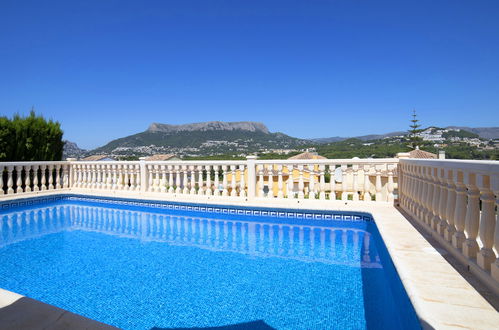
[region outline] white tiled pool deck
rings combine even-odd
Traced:
[[[499,313],[482,295],[486,296],[496,307],[499,301],[498,297],[482,287],[479,292],[451,265],[429,241],[411,223],[396,207],[389,203],[344,201],[294,200],[256,199],[252,201],[245,201],[241,199],[219,198],[211,198],[196,196],[166,197],[151,193],[111,192],[100,192],[88,190],[74,190],[70,191],[58,190],[60,191],[44,192],[43,195],[56,195],[64,193],[72,193],[85,195],[183,202],[240,206],[265,207],[368,212],[373,215],[377,226],[401,279],[419,317],[422,327],[426,329],[497,329],[499,325]],[[0,289],[0,308],[10,305],[18,300],[21,296]],[[21,196],[1,196],[0,200],[16,199]],[[22,198],[42,195],[30,193],[23,194]]]

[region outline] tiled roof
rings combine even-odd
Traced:
[[[106,155],[93,155],[86,157],[80,160],[85,161],[98,161],[106,158],[110,158]]]
[[[418,149],[416,149],[409,152],[410,158],[427,159],[437,159],[438,157],[436,154],[425,151]]]
[[[321,156],[316,153],[312,153],[307,151],[302,153],[288,158],[288,159],[292,160],[309,159],[328,159],[325,157]]]
[[[156,154],[151,156],[150,156],[145,159],[147,161],[164,161],[169,160],[173,158],[179,158],[174,154]]]

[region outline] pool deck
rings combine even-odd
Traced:
[[[200,204],[211,204],[239,206],[286,208],[347,211],[366,212],[372,214],[381,235],[424,329],[496,329],[499,324],[499,314],[496,309],[499,305],[499,298],[495,292],[482,285],[445,252],[431,236],[425,234],[414,221],[400,211],[392,204],[381,202],[370,202],[303,200],[283,200],[261,198],[249,201],[240,198],[195,196],[174,196],[155,193],[142,193],[121,191],[103,193],[89,190],[78,190],[58,191],[6,196],[0,197],[0,201],[44,195],[57,195],[66,193],[97,196],[184,202]],[[0,289],[0,323],[8,322],[19,322],[19,318],[28,318],[37,316],[39,309],[59,315],[60,320],[89,320],[82,317],[61,317],[61,313],[69,313],[55,307],[41,303],[39,307],[30,300],[34,307],[27,308],[27,315],[6,313],[13,316],[8,318],[2,312],[19,302],[22,296]],[[70,323],[72,328],[81,328],[78,323]],[[96,326],[106,326],[95,322]],[[46,306],[53,307],[52,312]]]

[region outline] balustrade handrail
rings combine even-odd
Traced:
[[[325,165],[334,164],[354,164],[358,165],[381,164],[395,164],[399,162],[399,158],[378,158],[374,159],[368,158],[370,159],[298,159],[294,160],[290,159],[276,160],[255,160],[255,164],[306,164],[304,165],[313,164],[321,164]]]
[[[6,166],[27,165],[58,165],[69,164],[72,162],[70,161],[11,161],[9,162],[0,162],[0,166]]]
[[[169,161],[149,161],[145,160],[144,162],[149,165],[239,165],[246,164],[247,160],[191,160]]]

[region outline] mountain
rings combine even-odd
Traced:
[[[311,141],[321,144],[327,143],[344,141],[344,140],[352,138],[357,139],[364,141],[383,139],[389,137],[400,136],[404,136],[409,133],[406,131],[398,131],[382,134],[375,134],[359,136],[351,137],[338,137],[340,136],[325,138],[319,138],[311,139]],[[451,126],[446,127],[446,129],[458,129],[466,131],[477,134],[480,138],[487,139],[499,139],[499,127],[479,127],[475,128],[467,127]]]
[[[157,123],[152,123],[146,131],[114,140],[103,146],[92,151],[93,154],[101,153],[117,155],[145,155],[157,153],[174,153],[181,156],[204,155],[211,155],[223,153],[248,153],[266,149],[294,149],[312,143],[309,141],[291,137],[282,133],[271,133],[263,123],[253,122],[225,122],[215,121],[180,125],[173,125]]]
[[[367,135],[352,137],[338,137],[340,136],[326,138],[322,138],[310,139],[313,141],[321,144],[325,143],[338,142],[353,138],[354,139],[365,141],[383,139],[387,137],[400,136],[406,135],[407,133],[408,132],[400,131],[396,131],[398,132],[393,132],[382,134],[375,134]]]
[[[477,134],[480,138],[489,139],[499,139],[499,127],[478,127],[474,128],[468,127],[448,126],[447,129],[459,129],[471,132]]]
[[[87,151],[87,150],[79,148],[76,143],[65,140],[64,142],[63,153],[63,160],[67,158],[78,158],[84,155]]]
[[[188,124],[180,125],[173,125],[156,123],[152,123],[149,127],[147,131],[152,132],[172,133],[188,131],[234,131],[238,130],[254,132],[261,132],[266,134],[270,133],[266,126],[262,123],[254,122],[228,122],[213,121],[209,122],[205,122]]]

